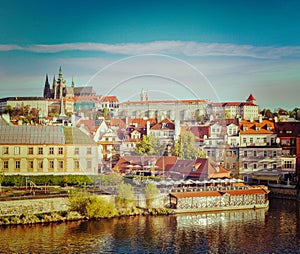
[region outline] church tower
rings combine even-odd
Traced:
[[[46,79],[44,89],[44,98],[48,99],[51,98],[51,94],[50,85],[48,79],[48,74],[46,74]]]
[[[53,81],[53,97],[54,95],[53,99],[57,99],[57,95],[58,85],[55,78],[55,76],[54,74]]]

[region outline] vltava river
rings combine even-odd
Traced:
[[[63,223],[59,224],[0,227],[0,253],[7,253],[186,253],[300,253],[300,234],[299,205],[298,201],[282,200],[271,200],[269,210],[255,210],[197,214],[189,214],[173,216],[141,217],[130,217],[106,220]]]

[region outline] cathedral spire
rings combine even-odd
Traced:
[[[61,82],[63,82],[63,78],[62,69],[60,65],[59,71],[59,75],[58,80]]]
[[[44,98],[51,98],[51,93],[50,86],[48,78],[48,74],[46,74],[46,77],[44,89]]]

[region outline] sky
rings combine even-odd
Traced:
[[[279,108],[290,110],[299,106],[300,84],[300,2],[296,0],[248,1],[201,1],[143,1],[91,0],[87,1],[29,0],[25,1],[11,0],[2,0],[0,6],[0,98],[11,96],[42,96],[46,73],[52,85],[54,74],[57,78],[60,65],[68,86],[74,79],[75,86],[93,86],[99,95],[116,95],[120,101],[138,101],[141,90],[146,91],[152,100],[163,99],[206,99],[212,101],[245,101],[251,92],[255,98],[261,109],[268,108],[272,110]]]

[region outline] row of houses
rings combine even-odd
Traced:
[[[99,125],[91,127],[93,121],[87,120],[79,121],[78,127],[92,137],[101,147],[101,153],[100,157],[105,161],[111,161],[111,158],[122,156],[131,156],[135,154],[135,146],[137,142],[141,140],[143,136],[152,134],[158,138],[161,146],[172,147],[178,138],[185,132],[191,132],[194,136],[194,145],[196,149],[200,149],[209,158],[228,169],[236,176],[244,176],[246,181],[249,176],[259,178],[256,174],[260,173],[268,176],[267,178],[278,182],[282,175],[290,178],[294,178],[297,170],[299,173],[300,143],[300,122],[296,121],[285,122],[262,119],[260,116],[258,120],[220,119],[208,122],[204,125],[183,125],[177,121],[172,121],[166,118],[159,122],[155,119],[137,118],[115,119],[98,121]],[[170,155],[169,150],[164,148],[162,155]]]

